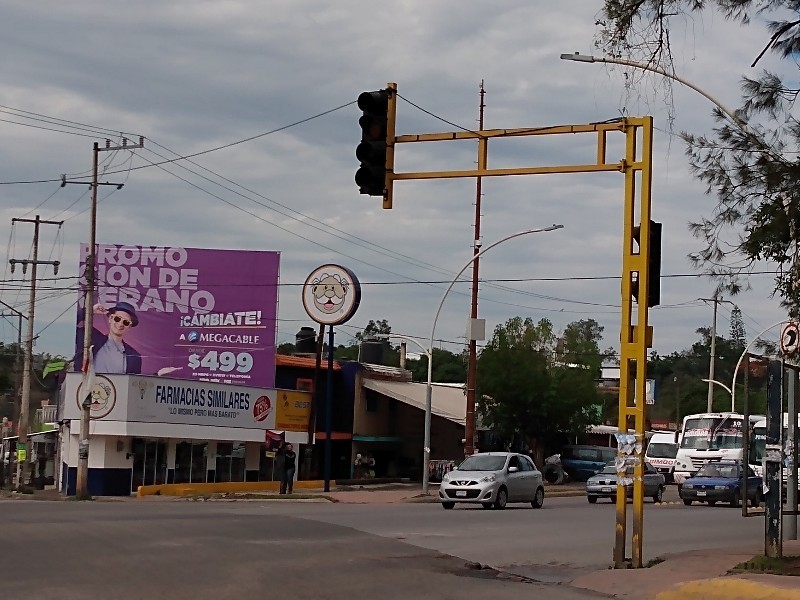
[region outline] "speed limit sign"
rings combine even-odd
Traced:
[[[800,325],[796,322],[789,322],[783,325],[781,332],[780,344],[781,350],[784,354],[791,355],[796,353],[800,347]]]

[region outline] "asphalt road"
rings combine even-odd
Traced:
[[[349,527],[457,556],[541,581],[568,581],[584,573],[605,568],[612,564],[616,517],[614,504],[602,500],[591,506],[584,497],[546,498],[544,508],[534,510],[528,505],[509,505],[505,511],[485,510],[479,506],[463,505],[447,512],[437,504],[339,505],[318,504],[287,506],[272,505],[264,510],[284,512],[289,510],[296,516]],[[741,510],[722,505],[712,507],[696,504],[688,508],[681,503],[673,485],[665,494],[665,504],[657,505],[646,499],[643,551],[644,562],[665,554],[705,548],[736,546],[763,539],[764,525],[763,517],[741,518]],[[629,522],[627,556],[631,556],[630,537],[633,507],[629,501],[627,513]]]
[[[0,561],[3,573],[3,597],[18,599],[189,599],[263,598],[267,596],[332,599],[377,597],[386,600],[417,598],[517,600],[523,593],[558,600],[593,598],[595,594],[552,583],[537,583],[488,569],[471,569],[470,560],[546,582],[564,581],[584,571],[608,566],[613,542],[614,512],[612,504],[590,506],[582,497],[549,499],[541,510],[524,507],[495,511],[467,508],[445,511],[437,504],[350,505],[346,504],[267,502],[74,502],[0,501]],[[687,549],[751,541],[763,531],[762,519],[741,519],[737,511],[721,507],[670,505],[657,507],[647,504],[645,533],[646,555]]]

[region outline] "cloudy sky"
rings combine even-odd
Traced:
[[[661,77],[643,78],[618,67],[559,61],[561,52],[592,53],[600,1],[567,2],[512,0],[501,2],[399,0],[392,3],[317,0],[81,2],[5,0],[0,33],[0,234],[7,242],[7,259],[29,257],[33,229],[13,218],[64,220],[62,229],[42,226],[40,259],[63,261],[57,279],[45,268],[36,311],[37,351],[73,355],[78,245],[88,239],[89,192],[83,185],[59,186],[61,173],[77,179],[90,175],[93,141],[119,143],[119,132],[146,137],[144,150],[101,153],[101,181],[126,182],[122,190],[104,186],[99,193],[98,242],[281,251],[281,283],[277,343],[292,341],[300,326],[312,325],[301,303],[300,285],[314,268],[330,261],[352,269],[363,284],[359,313],[337,332],[337,343],[345,343],[371,319],[387,319],[395,332],[427,339],[443,289],[472,255],[475,180],[397,182],[392,210],[382,210],[379,199],[359,194],[354,182],[359,93],[398,83],[398,135],[477,128],[480,82],[485,81],[485,127],[509,128],[598,122],[624,115],[655,117],[653,216],[664,224],[662,306],[651,311],[655,348],[661,355],[689,347],[697,339],[696,328],[710,325],[712,283],[695,275],[685,256],[699,247],[685,224],[711,212],[716,202],[689,173],[678,131],[711,132],[711,103],[692,90],[674,88],[675,123],[670,128]],[[515,315],[550,319],[558,331],[574,320],[593,318],[606,328],[603,346],[618,347],[623,179],[615,173],[484,178],[481,225],[483,246],[522,230],[558,223],[565,229],[513,239],[488,252],[481,263],[480,317],[487,319],[487,332]],[[739,104],[738,81],[768,39],[760,25],[740,29],[709,12],[673,31],[678,73],[733,108]],[[590,135],[493,141],[489,148],[490,167],[549,165],[592,160],[595,141]],[[404,144],[397,148],[396,170],[470,169],[476,159],[475,142]],[[782,318],[768,274],[752,277],[752,290],[737,297],[749,337]],[[469,283],[456,284],[442,311],[434,337],[451,350],[461,350],[469,306]],[[0,300],[26,313],[28,281],[5,266]],[[721,304],[718,331],[727,336],[731,305]],[[15,320],[2,323],[2,341],[16,339]],[[779,60],[767,55],[759,66],[779,70]],[[191,159],[152,166],[165,160],[205,152]],[[622,157],[622,145],[611,144],[610,156]]]

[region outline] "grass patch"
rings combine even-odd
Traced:
[[[790,576],[800,576],[800,556],[787,556],[776,558],[761,556],[756,556],[751,559],[737,565],[733,568],[732,572],[751,572]]]

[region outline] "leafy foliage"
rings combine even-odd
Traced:
[[[773,292],[792,316],[800,316],[800,286],[794,285],[799,275],[797,232],[800,225],[800,190],[796,184],[800,171],[800,124],[792,113],[799,90],[784,82],[777,74],[764,71],[757,77],[742,78],[742,105],[732,116],[717,108],[713,112],[717,125],[712,136],[681,134],[687,146],[687,153],[693,173],[707,185],[707,193],[716,195],[717,205],[712,214],[690,224],[690,230],[701,242],[701,248],[688,256],[695,265],[718,282],[718,290],[735,294],[748,286],[748,276],[757,261],[770,261],[778,268]],[[683,23],[706,8],[714,9],[728,19],[747,25],[753,16],[775,15],[778,19],[767,24],[772,36],[762,52],[770,50],[791,61],[800,47],[800,2],[789,0],[605,0],[596,44],[607,53],[674,72],[670,32],[674,24],[682,30]]]
[[[596,383],[602,359],[598,346],[603,328],[591,319],[570,324],[560,338],[554,333],[552,323],[545,318],[536,323],[530,318],[515,317],[495,329],[492,339],[479,355],[477,386],[480,413],[486,425],[510,447],[529,446],[540,463],[544,448],[554,448],[567,438],[584,432],[597,418],[595,407],[599,401]]]

